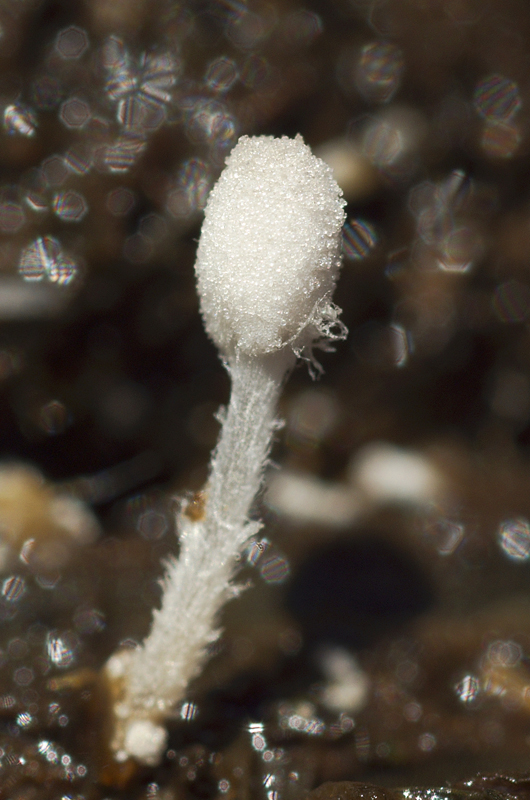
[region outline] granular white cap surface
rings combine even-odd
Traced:
[[[289,344],[298,352],[320,338],[333,338],[332,326],[337,322],[338,309],[330,302],[340,265],[341,228],[345,218],[342,195],[329,167],[313,154],[302,138],[244,137],[238,142],[208,200],[195,265],[202,313],[208,333],[223,353],[229,355],[239,352],[255,356],[275,351]]]

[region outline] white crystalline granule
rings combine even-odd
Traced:
[[[196,262],[196,270],[201,307],[207,331],[222,352],[228,355],[238,352],[256,356],[277,350],[290,343],[294,349],[301,350],[319,337],[330,337],[330,327],[337,321],[337,308],[330,302],[340,264],[340,234],[344,216],[342,195],[329,167],[314,155],[299,135],[295,139],[261,136],[241,138],[228,159],[227,165],[210,195],[206,208]]]

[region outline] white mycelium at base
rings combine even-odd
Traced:
[[[338,322],[339,310],[330,302],[340,262],[340,232],[344,217],[342,197],[328,167],[313,155],[301,138],[243,137],[235,148],[207,204],[196,264],[201,308],[208,333],[220,349],[232,382],[230,401],[223,420],[219,442],[213,454],[203,515],[199,520],[187,517],[185,507],[179,518],[180,556],[168,562],[164,578],[161,608],[154,612],[150,634],[137,650],[115,655],[109,662],[106,674],[120,686],[120,699],[114,707],[115,730],[111,745],[119,761],[131,756],[144,763],[156,764],[166,745],[164,721],[170,717],[204,662],[208,645],[218,637],[217,616],[225,602],[239,592],[233,581],[241,548],[261,527],[248,516],[261,483],[275,428],[276,405],[285,378],[300,352],[344,336],[344,326]]]

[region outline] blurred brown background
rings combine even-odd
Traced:
[[[522,0],[336,0],[297,2],[246,0],[91,0],[72,2],[1,0],[0,13],[0,453],[5,460],[2,523],[11,552],[4,558],[3,621],[30,585],[25,569],[41,577],[32,606],[18,618],[21,631],[45,618],[49,631],[34,640],[35,653],[52,629],[74,625],[78,642],[63,645],[73,655],[81,640],[108,625],[104,643],[80,659],[98,667],[120,640],[143,635],[158,593],[159,556],[175,549],[173,495],[201,489],[217,434],[214,412],[228,398],[228,380],[200,322],[192,272],[205,198],[239,135],[301,135],[331,165],[348,201],[343,270],[336,296],[351,334],[334,355],[322,355],[325,376],[314,384],[303,366],[295,370],[281,402],[286,427],[278,437],[269,489],[261,504],[268,539],[246,553],[278,600],[249,599],[248,611],[227,613],[229,661],[217,661],[203,687],[219,686],[241,669],[267,665],[284,694],[307,691],[315,668],[330,681],[339,662],[321,655],[321,642],[364,652],[364,669],[392,673],[397,693],[374,692],[364,732],[352,746],[347,722],[340,730],[347,740],[343,756],[324,755],[302,787],[330,778],[376,773],[427,759],[427,779],[461,776],[468,769],[526,763],[529,677],[526,673],[530,626],[525,597],[530,575],[530,209],[529,194],[530,6]],[[70,499],[82,516],[73,521],[62,507],[59,524],[90,540],[99,524],[101,538],[88,579],[75,570],[68,609],[53,591],[52,573],[66,562],[58,544],[32,568],[27,542],[52,529],[49,491]],[[398,665],[414,661],[411,651],[425,658],[423,692],[434,697],[430,718],[410,689],[416,679]],[[281,689],[245,695],[245,713],[290,720],[289,712],[263,711]],[[429,611],[432,615],[401,650],[384,638],[400,631],[404,620]],[[9,484],[12,466],[21,462],[40,472],[50,484],[42,496],[36,472]],[[274,674],[279,654],[307,659],[292,669],[302,681],[294,689],[289,670]],[[478,695],[487,699],[473,718],[468,710]],[[51,663],[64,667],[65,663],[52,647]],[[400,708],[396,725],[385,704]],[[509,697],[500,710],[492,698]]]

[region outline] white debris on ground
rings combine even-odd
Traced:
[[[267,493],[267,504],[278,513],[302,523],[306,522],[342,528],[351,524],[357,517],[363,507],[362,499],[346,484],[328,482],[311,475],[285,470],[271,476]]]
[[[327,680],[321,696],[321,701],[328,710],[339,713],[344,712],[355,713],[361,710],[368,700],[370,688],[370,681],[368,675],[362,670],[354,656],[342,647],[330,647],[321,652],[319,658],[319,664]]]
[[[89,544],[100,535],[99,524],[94,514],[82,501],[56,490],[53,484],[47,483],[42,475],[36,468],[20,463],[4,463],[0,468],[0,572],[9,569],[14,559],[20,559],[30,566],[35,563],[44,568],[60,566],[68,559],[72,546]]]
[[[349,471],[350,484],[365,497],[367,502],[384,504],[393,503],[407,503],[417,505],[427,505],[440,499],[444,489],[444,481],[439,469],[426,455],[416,451],[400,448],[385,442],[375,442],[362,449],[351,461]]]
[[[419,452],[400,448],[385,442],[376,442],[368,445],[356,453],[350,463],[347,481],[333,482],[325,481],[312,475],[286,470],[270,474],[266,500],[271,509],[295,522],[319,524],[337,528],[344,528],[350,526],[376,507],[391,504],[425,506],[441,502],[447,494],[447,483],[441,471],[431,458]]]

